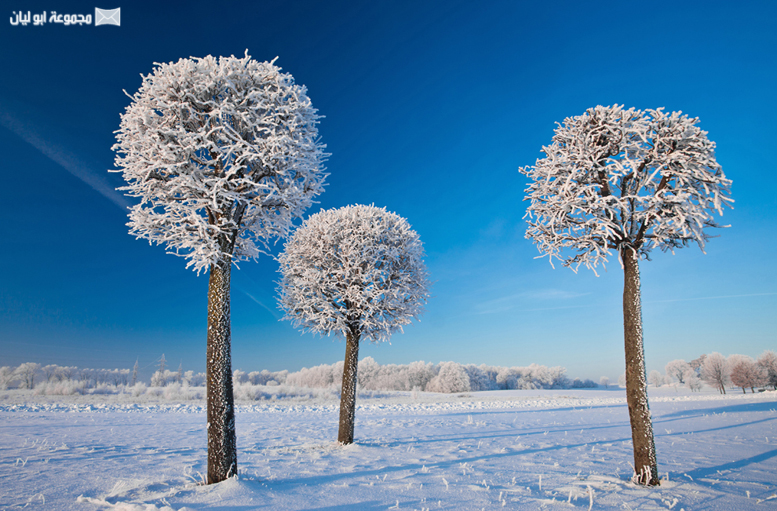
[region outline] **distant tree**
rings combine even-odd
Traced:
[[[750,388],[754,394],[754,387],[759,387],[767,383],[768,379],[768,373],[759,365],[749,357],[743,357],[729,361],[730,367],[730,379],[732,383],[738,387],[742,388],[744,394],[746,392],[746,388]]]
[[[654,370],[650,372],[648,378],[648,382],[655,387],[659,387],[663,385],[664,381],[664,377],[658,370]]]
[[[136,359],[136,361],[133,367],[132,377],[132,381],[131,385],[133,386],[137,383],[137,379],[139,366],[138,359]]]
[[[353,443],[359,341],[369,339],[374,342],[387,341],[393,333],[420,315],[427,300],[429,284],[423,258],[423,247],[418,235],[402,217],[373,206],[356,205],[320,212],[308,218],[289,240],[279,258],[282,277],[279,288],[279,303],[286,316],[296,326],[313,333],[342,335],[347,341],[342,380],[338,441],[344,444]]]
[[[703,383],[695,371],[693,371],[686,375],[685,381],[687,386],[693,391],[699,391],[703,388]]]
[[[730,382],[730,368],[726,359],[720,353],[714,352],[705,358],[701,366],[701,379],[711,386],[719,390],[719,393],[726,394],[725,388]]]
[[[469,375],[463,366],[455,362],[441,362],[439,372],[428,384],[426,390],[430,392],[450,393],[467,392],[471,390]]]
[[[626,386],[626,374],[624,373],[618,377],[618,384],[619,386],[624,387]]]
[[[182,384],[183,380],[183,376],[182,361],[180,361],[179,364],[178,371],[177,369],[176,381],[178,384]]]
[[[45,378],[47,382],[52,381],[56,377],[58,370],[58,366],[54,364],[50,364],[42,367],[42,371]]]
[[[161,387],[166,385],[166,379],[165,375],[166,371],[166,361],[165,356],[163,353],[159,362],[159,368],[152,377],[151,384],[152,386]]]
[[[16,374],[13,368],[9,366],[2,366],[0,369],[0,390],[6,390],[14,380],[16,378]]]
[[[655,447],[646,389],[640,290],[639,259],[648,257],[653,248],[672,251],[695,242],[703,249],[708,237],[704,227],[719,227],[710,215],[713,210],[721,214],[724,206],[730,206],[729,189],[732,181],[726,179],[714,156],[715,145],[697,125],[698,120],[675,112],[668,114],[661,109],[643,111],[616,106],[590,108],[581,116],[568,118],[556,128],[551,145],[542,148],[546,156],[531,166],[519,169],[531,180],[526,199],[531,201],[526,214],[529,225],[526,235],[551,262],[555,258],[576,272],[581,264],[595,271],[598,264],[604,265],[614,249],[624,270],[623,302],[627,398],[631,421],[637,482],[648,485],[659,485]]]
[[[777,353],[770,350],[766,350],[757,358],[757,364],[763,368],[766,374],[766,381],[765,385],[770,385],[777,391]]]
[[[33,389],[34,387],[35,374],[40,370],[41,366],[37,363],[28,363],[30,362],[22,364],[16,368],[15,373],[24,388],[29,389]]]
[[[78,377],[78,368],[74,366],[65,366],[60,368],[59,374],[61,375],[61,379],[66,381],[70,381]]]
[[[697,376],[701,374],[701,367],[704,362],[707,358],[707,354],[703,354],[698,358],[696,358],[687,363],[696,374]]]
[[[672,378],[676,380],[681,384],[685,384],[686,375],[692,370],[690,365],[683,360],[677,359],[670,362],[666,364],[665,369],[666,374],[668,378]]]
[[[142,200],[130,210],[130,234],[166,246],[173,253],[188,259],[187,268],[209,272],[207,350],[208,483],[215,483],[237,473],[237,460],[231,359],[230,280],[232,263],[255,258],[269,247],[268,242],[289,233],[294,219],[300,217],[323,190],[325,153],[318,137],[316,109],[312,107],[305,88],[270,62],[256,62],[246,53],[245,58],[213,57],[182,59],[175,63],[160,64],[147,76],[122,117],[117,135],[116,166],[122,169],[128,195]]]
[[[582,380],[576,377],[571,383],[570,388],[596,388],[597,384],[593,380],[589,379]]]
[[[604,388],[608,388],[610,381],[609,377],[605,376],[602,376],[600,379],[600,385],[606,387]]]

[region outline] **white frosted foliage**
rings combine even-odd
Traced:
[[[423,260],[424,252],[418,235],[404,218],[375,206],[355,205],[320,212],[308,218],[289,240],[279,258],[282,277],[279,287],[279,303],[287,318],[306,331],[328,335],[334,333],[346,337],[349,332],[360,338],[386,342],[393,333],[421,314],[429,295],[427,273]]]
[[[613,248],[620,254],[627,246],[645,257],[653,247],[671,251],[694,241],[703,250],[709,235],[703,230],[707,227],[720,227],[711,216],[712,210],[722,215],[724,206],[731,207],[730,191],[731,181],[726,178],[714,156],[715,143],[707,139],[707,133],[696,126],[698,121],[679,112],[665,113],[662,108],[644,111],[615,105],[610,107],[596,106],[580,116],[568,118],[556,128],[551,145],[542,148],[545,157],[519,171],[531,179],[526,199],[531,202],[526,215],[529,225],[526,237],[533,240],[541,253],[575,270],[582,264],[595,271],[596,265],[605,264]]]
[[[123,114],[117,136],[115,163],[129,185],[121,189],[142,200],[130,211],[130,233],[158,244],[164,244],[173,253],[188,258],[187,266],[199,272],[220,261],[237,261],[254,258],[269,247],[267,241],[288,235],[294,218],[299,218],[323,190],[325,154],[317,132],[318,116],[306,94],[306,89],[272,62],[256,62],[246,53],[245,57],[211,57],[182,59],[175,63],[157,64],[152,73],[143,77],[142,85]]]

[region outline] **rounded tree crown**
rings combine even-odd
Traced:
[[[695,241],[703,251],[709,235],[703,230],[707,227],[722,227],[713,221],[712,210],[722,215],[724,206],[731,207],[730,191],[731,181],[725,177],[714,155],[715,143],[707,139],[707,133],[696,126],[699,118],[690,118],[680,112],[665,113],[662,108],[643,111],[615,105],[610,107],[596,106],[580,116],[568,118],[556,128],[551,145],[542,148],[546,156],[533,165],[519,170],[531,179],[525,200],[531,201],[526,214],[528,225],[526,237],[536,243],[540,252],[575,270],[582,264],[591,269],[606,261],[611,249],[617,250],[619,257],[625,249],[634,250],[646,258],[653,247],[672,251]]]
[[[404,218],[375,206],[356,205],[318,212],[307,219],[288,240],[280,257],[279,304],[288,320],[308,331],[323,334],[351,334],[374,341],[387,341],[394,332],[421,314],[428,297],[429,282],[423,259],[423,247],[418,235]]]
[[[152,73],[143,77],[142,85],[123,114],[113,150],[117,153],[115,164],[129,185],[120,189],[142,201],[130,210],[130,234],[168,247],[173,253],[188,258],[188,266],[199,272],[216,263],[249,259],[268,249],[268,241],[288,235],[294,218],[299,218],[323,190],[325,153],[318,137],[317,125],[319,117],[306,94],[306,87],[295,84],[292,76],[270,62],[256,62],[246,53],[245,58],[223,57],[189,58],[166,64],[157,64]]]

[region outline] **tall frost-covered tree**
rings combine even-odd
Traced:
[[[732,204],[729,195],[731,181],[726,178],[714,156],[715,145],[697,125],[698,121],[679,112],[666,113],[661,109],[643,111],[615,106],[590,108],[582,115],[565,119],[556,129],[551,144],[541,150],[546,154],[533,165],[519,169],[531,180],[525,199],[531,201],[526,216],[529,224],[526,235],[551,262],[555,258],[576,272],[581,264],[594,271],[615,252],[624,270],[623,303],[627,398],[631,422],[637,483],[659,485],[656,456],[646,388],[640,293],[639,260],[647,257],[653,248],[671,251],[695,242],[703,250],[709,237],[704,228],[719,227],[710,214]]]
[[[345,444],[353,443],[354,431],[358,354],[360,341],[369,339],[374,342],[388,341],[391,335],[420,315],[427,300],[429,283],[423,258],[424,254],[420,238],[405,219],[382,208],[362,204],[318,212],[307,219],[288,241],[279,258],[280,263],[279,304],[285,315],[296,326],[313,333],[342,336],[347,341],[342,380],[338,442]]]
[[[130,234],[166,246],[171,253],[187,258],[187,268],[209,272],[207,348],[208,483],[215,483],[237,473],[237,464],[231,362],[230,289],[231,264],[254,258],[269,249],[269,241],[288,235],[294,218],[300,218],[323,188],[325,154],[316,129],[319,117],[303,86],[295,84],[294,79],[271,62],[256,62],[247,53],[243,58],[213,57],[182,59],[175,63],[157,64],[152,73],[143,76],[142,85],[123,115],[114,150],[117,154],[115,162],[129,185],[121,189],[141,201],[130,210]]]

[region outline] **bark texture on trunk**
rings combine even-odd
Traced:
[[[217,483],[237,474],[236,438],[231,360],[230,289],[231,261],[227,260],[210,266],[208,302],[207,362],[206,366],[207,382],[208,460],[208,484]]]
[[[635,474],[635,483],[652,486],[660,484],[657,467],[657,461],[651,417],[648,402],[642,327],[639,261],[637,252],[628,247],[621,251],[624,267],[624,289],[623,298],[624,334],[626,365],[626,381],[627,399],[632,433]]]
[[[349,331],[346,337],[346,349],[342,381],[340,411],[338,441],[342,444],[353,444],[354,434],[357,373],[359,342],[359,335]]]

